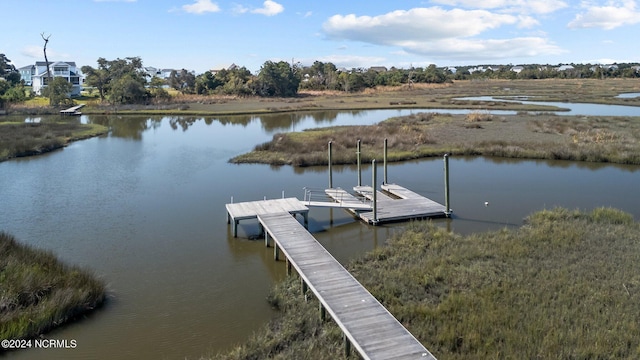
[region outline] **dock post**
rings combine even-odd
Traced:
[[[278,244],[274,242],[274,260],[277,261],[279,260],[279,249]]]
[[[291,276],[292,268],[292,264],[288,257],[286,260],[286,272],[287,276]]]
[[[268,231],[266,231],[264,232],[265,238],[265,247],[270,247],[270,240]]]
[[[376,161],[374,158],[372,161],[372,192],[373,192],[372,196],[373,218],[373,225],[376,225],[378,223],[377,214],[377,189],[376,191],[377,183],[377,172]]]
[[[233,219],[232,220],[232,227],[233,237],[236,238],[237,238],[237,234],[238,230],[239,220],[236,220],[235,218]]]
[[[320,318],[322,322],[326,321],[326,310],[323,305],[322,302],[319,301],[320,317]]]
[[[351,352],[351,344],[348,338],[344,332],[343,334],[343,338],[345,346],[344,351],[345,357],[347,358],[350,356]]]
[[[357,185],[360,186],[362,185],[361,176],[361,141],[362,140],[358,139],[357,144],[357,164],[358,180]]]
[[[388,140],[386,137],[384,140],[384,146],[383,165],[383,184],[387,184],[388,183],[387,170],[387,164],[388,144]]]
[[[331,189],[333,188],[332,183],[332,141],[329,141],[328,146],[328,162],[329,182],[329,188]]]
[[[451,215],[450,200],[449,177],[449,155],[445,153],[444,157],[444,161],[445,193],[445,214],[448,218]]]

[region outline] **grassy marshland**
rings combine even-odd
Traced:
[[[104,126],[96,124],[83,124],[62,121],[58,122],[34,123],[22,123],[0,122],[0,161],[2,161],[16,157],[36,155],[51,151],[65,146],[70,142],[87,138],[103,134],[108,132],[108,128]]]
[[[375,250],[347,267],[438,359],[635,359],[640,357],[640,276],[637,256],[640,252],[640,225],[629,215],[614,209],[600,208],[588,213],[563,209],[546,210],[532,214],[521,228],[462,236],[450,233],[427,222],[414,222],[404,232],[389,239],[388,245]],[[298,276],[292,276],[273,291],[269,301],[282,312],[280,317],[252,336],[249,341],[226,354],[216,355],[215,359],[294,359],[298,358],[333,359],[341,357],[343,352],[341,332],[332,321],[320,323],[317,300],[303,301]]]
[[[538,159],[553,159],[631,164],[640,164],[640,119],[636,117],[615,117],[595,116],[589,117],[561,116],[550,114],[530,114],[526,113],[510,116],[497,116],[482,112],[474,112],[467,115],[458,115],[422,113],[387,120],[375,125],[365,126],[345,126],[317,129],[300,132],[275,134],[271,141],[257,146],[252,152],[238,156],[229,161],[237,163],[265,163],[277,165],[311,166],[327,164],[327,142],[333,141],[333,163],[338,164],[356,164],[356,139],[362,140],[362,162],[368,162],[375,158],[382,159],[383,139],[388,138],[389,152],[388,161],[397,161],[441,155],[445,153],[457,155],[475,155]]]
[[[105,301],[105,284],[84,270],[60,263],[51,253],[34,249],[18,243],[13,236],[0,231],[0,293],[0,339],[21,339],[32,338],[100,306]]]

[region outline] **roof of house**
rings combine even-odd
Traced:
[[[49,65],[52,65],[62,63],[67,64],[74,67],[76,66],[76,63],[74,62],[56,61],[51,61],[50,60]],[[47,66],[47,65],[45,61],[37,61],[35,64],[35,66]]]

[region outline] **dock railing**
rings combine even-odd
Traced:
[[[371,208],[372,204],[371,200],[361,197],[357,197],[340,188],[325,189],[309,187],[304,187],[304,197],[303,204],[310,206],[320,206],[324,204],[328,207],[341,207],[346,208],[369,209]]]

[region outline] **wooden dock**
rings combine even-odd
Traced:
[[[277,261],[280,252],[284,253],[289,266],[294,267],[302,280],[303,292],[310,289],[322,305],[320,311],[323,319],[328,312],[343,332],[345,337],[345,351],[348,356],[352,345],[364,359],[436,359],[433,355],[381,304],[292,216],[290,210],[272,213],[262,212],[256,216],[264,230],[267,246],[272,238],[274,242],[274,255]]]
[[[353,345],[363,359],[436,359],[433,355],[381,304],[307,231],[309,207],[321,207],[344,208],[370,224],[430,217],[448,216],[445,206],[396,184],[384,184],[381,191],[376,191],[374,204],[374,190],[368,186],[354,187],[357,197],[342,189],[325,189],[322,198],[312,196],[311,191],[305,190],[305,198],[302,202],[296,198],[287,198],[226,204],[228,223],[232,224],[233,237],[237,237],[238,221],[246,219],[257,219],[263,230],[267,247],[273,241],[275,260],[279,259],[281,252],[286,257],[288,274],[293,267],[301,277],[303,293],[310,289],[320,302],[320,312],[323,320],[328,312],[344,333],[345,341],[345,351],[348,355]],[[294,217],[301,213],[304,218],[304,226]]]
[[[86,105],[83,104],[82,104],[63,110],[61,110],[60,113],[61,115],[72,116],[78,116],[82,114],[79,110],[80,109]]]
[[[357,217],[370,224],[378,224],[388,222],[404,221],[414,219],[444,217],[448,215],[445,206],[401,186],[396,184],[383,184],[382,189],[386,192],[376,191],[376,210],[375,215],[373,210],[350,208],[348,210]],[[373,201],[373,189],[369,186],[356,186],[353,190],[366,199]],[[328,196],[333,196],[333,194],[327,191]]]
[[[288,213],[293,215],[302,214],[304,218],[305,226],[308,224],[308,216],[309,208],[296,198],[284,198],[280,199],[275,199],[256,201],[226,204],[227,214],[227,222],[232,225],[233,236],[237,238],[237,228],[240,220],[251,219],[256,219],[258,215],[278,213]]]

